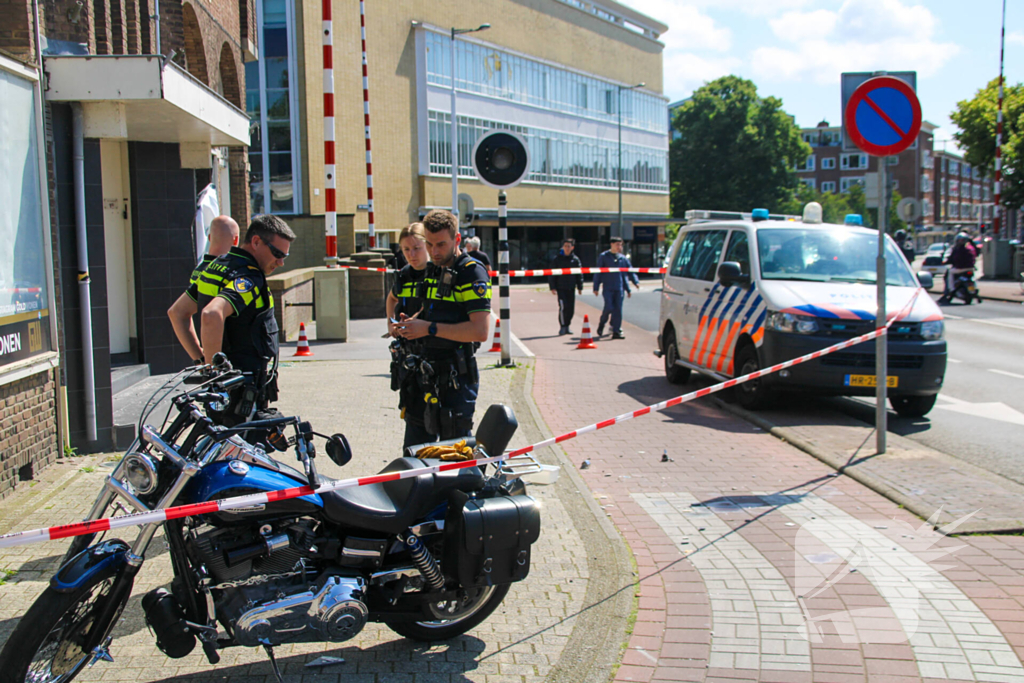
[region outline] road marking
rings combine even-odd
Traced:
[[[976,318],[965,318],[967,317],[944,314],[945,318],[953,320],[967,320],[971,322],[979,323],[1011,329],[1020,330],[1024,330],[1024,325],[1019,325],[1011,324],[997,320],[991,320]],[[1014,320],[1014,318],[1008,318],[1002,320]]]
[[[857,570],[885,600],[904,632],[880,631],[876,635],[900,636],[910,644],[922,677],[993,681],[1024,681],[1024,667],[1002,634],[986,615],[961,590],[937,571],[945,567],[929,565],[949,555],[950,547],[938,547],[935,542],[942,537],[925,524],[920,530],[890,519],[884,525],[891,528],[902,526],[900,535],[907,540],[899,542],[815,495],[762,495],[764,500],[800,526],[795,551],[824,545],[839,557],[841,563],[834,564],[832,574],[842,576]],[[813,618],[814,623],[830,619],[843,637],[843,626],[862,643],[865,633],[848,630],[857,624],[858,609]],[[798,592],[805,595],[816,587],[813,583],[806,588],[798,585]],[[865,613],[867,628],[880,621]],[[820,554],[813,557],[828,560]]]
[[[947,358],[947,362],[952,363],[963,363],[961,362],[963,361],[950,358]]]
[[[997,369],[988,369],[989,372],[991,372],[1019,379],[1024,379],[1024,375],[1016,373],[1001,370]]]
[[[535,355],[515,334],[510,332],[511,338],[514,344],[518,345],[527,357],[535,357]]]
[[[971,416],[990,419],[1018,425],[1024,425],[1024,414],[1001,402],[973,403],[939,394],[939,398],[944,399],[949,405],[938,404],[936,408],[952,411]]]
[[[732,669],[811,671],[810,644],[802,637],[804,618],[794,594],[782,574],[755,547],[712,511],[705,507],[690,508],[699,501],[688,493],[631,494],[635,500],[674,541],[684,537],[690,542],[682,548],[694,549],[687,557],[700,573],[709,593],[713,624],[709,666]],[[741,508],[725,503],[734,510]]]

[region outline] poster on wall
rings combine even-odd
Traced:
[[[34,83],[0,68],[0,102],[6,103],[0,109],[0,130],[5,132],[0,138],[0,243],[12,247],[0,251],[0,367],[50,351],[49,296],[44,234],[34,90]]]

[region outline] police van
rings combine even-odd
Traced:
[[[875,328],[877,231],[859,226],[859,216],[848,216],[846,225],[821,223],[821,205],[810,203],[801,217],[772,215],[760,208],[749,214],[691,210],[670,251],[662,289],[658,343],[668,380],[679,385],[689,380],[692,370],[722,381],[816,351],[871,331]],[[903,417],[921,417],[930,411],[943,384],[947,355],[942,312],[925,290],[933,285],[929,273],[914,274],[893,239],[886,237],[886,309],[890,317],[914,303],[892,326],[888,335],[888,396],[893,409]],[[761,409],[783,392],[857,396],[876,393],[874,339],[741,385],[735,388],[738,403],[749,409]]]

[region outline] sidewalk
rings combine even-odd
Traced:
[[[530,576],[514,586],[500,609],[466,636],[430,646],[401,638],[381,624],[368,624],[357,638],[340,644],[295,645],[276,648],[277,660],[289,681],[355,683],[431,683],[435,682],[536,683],[543,681],[604,683],[624,643],[634,583],[625,546],[572,470],[564,473],[557,485],[530,487],[530,494],[543,503],[543,532],[533,548]],[[390,388],[387,341],[379,338],[382,321],[353,321],[350,344],[313,344],[315,356],[300,363],[288,361],[295,345],[282,350],[281,409],[310,419],[319,432],[345,432],[354,451],[353,462],[340,469],[325,457],[317,458],[319,472],[338,479],[375,473],[400,454],[403,430]],[[197,676],[235,681],[275,681],[263,650],[240,648],[224,649],[220,665],[210,666],[199,648],[185,659],[169,659],[157,650],[153,637],[143,621],[140,600],[149,591],[172,580],[169,558],[159,534],[153,544],[111,648],[115,662],[84,670],[77,681],[187,681]],[[0,503],[0,533],[77,521],[85,515],[116,456],[109,454],[63,460]],[[0,586],[0,647],[56,569],[69,543],[65,540],[0,550],[0,567],[8,578]],[[482,385],[477,418],[492,401],[513,405],[521,425],[511,445],[522,446],[549,436],[528,399],[531,367],[527,362],[515,370],[495,368],[491,354],[480,354]],[[344,657],[347,663],[326,669],[306,669],[304,665],[326,653]],[[555,452],[538,454],[545,462],[558,463]]]
[[[949,538],[937,532],[905,509],[781,440],[702,399],[562,442],[561,446],[578,467],[589,461],[581,476],[630,546],[640,574],[639,614],[616,681],[885,681],[958,680],[1024,681],[1020,656],[1024,651],[1024,538],[1014,536]],[[598,340],[598,350],[575,351],[576,340],[559,336],[550,303],[513,291],[514,327],[536,357],[535,401],[553,433],[560,434],[694,389],[667,384],[654,350],[654,335],[626,324],[624,341]],[[597,310],[579,305],[573,329],[578,331],[585,312],[595,328]],[[934,483],[955,490],[959,481],[948,474]]]

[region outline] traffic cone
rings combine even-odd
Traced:
[[[501,340],[500,323],[500,319],[496,319],[494,330],[493,343],[492,347],[488,350],[489,354],[490,352],[501,353]]]
[[[293,355],[293,357],[309,357],[314,355],[309,346],[304,324],[300,322],[299,336],[296,351]]]
[[[581,339],[576,349],[596,349],[597,347],[592,338],[589,323],[588,315],[585,315],[584,318]]]

